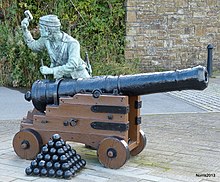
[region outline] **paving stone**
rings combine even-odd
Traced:
[[[24,182],[29,180],[24,179],[26,180],[22,179],[16,179],[12,181],[15,182]]]
[[[16,176],[14,177],[7,176],[1,175],[0,178],[0,182],[10,182],[16,180]]]
[[[211,180],[206,179],[208,180],[205,179],[198,182],[220,182],[218,181],[212,180],[210,179]]]
[[[95,174],[93,170],[93,174],[87,174],[89,173],[84,174],[80,174],[78,177],[78,179],[82,179],[82,181],[87,181],[87,180],[92,182],[93,181],[106,182],[110,180],[111,179],[107,177],[103,177],[96,175],[96,172]]]
[[[185,181],[174,179],[165,178],[160,181],[158,182],[183,182]]]
[[[206,89],[202,91],[193,90],[189,90],[170,92],[166,94],[183,100],[204,110],[208,112],[220,112],[220,85],[215,83],[209,83],[209,85]]]

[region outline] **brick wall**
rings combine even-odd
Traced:
[[[220,0],[127,0],[126,3],[127,14],[126,21],[126,36],[127,44],[125,54],[127,59],[140,58],[142,70],[152,71],[177,69],[200,65],[206,65],[207,55],[207,45],[211,43],[214,47],[213,52],[213,63],[215,69],[220,69]]]

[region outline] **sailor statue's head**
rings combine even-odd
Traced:
[[[41,17],[40,16],[39,23],[39,28],[41,36],[42,37],[44,37],[53,38],[54,34],[56,34],[60,32],[60,29],[61,25],[60,21],[56,15],[46,15]]]

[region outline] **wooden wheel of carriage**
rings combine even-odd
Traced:
[[[101,141],[101,142],[97,151],[97,155],[100,163],[104,166],[108,168],[117,169],[124,165],[129,158],[130,156],[128,145],[124,140],[116,138],[117,137],[108,137]]]
[[[21,158],[24,159],[34,159],[36,155],[40,152],[41,147],[43,143],[42,144],[42,139],[39,133],[32,129],[24,129],[15,134],[15,135],[13,139],[13,145],[15,153]]]
[[[133,149],[130,153],[132,156],[136,156],[137,155],[145,148],[147,141],[146,137],[143,131],[141,129],[139,132],[139,143],[137,147]]]

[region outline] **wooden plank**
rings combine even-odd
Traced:
[[[127,147],[129,147],[129,151],[131,151],[138,146],[137,142],[135,141],[131,142],[129,142],[129,146]]]
[[[111,105],[124,106],[128,106],[128,96],[118,95],[102,95],[98,98],[95,98],[91,95],[93,94],[77,94],[72,97],[62,97],[58,100],[60,101],[60,105],[65,104],[79,104],[86,105],[84,104],[93,105],[97,104],[102,105]]]
[[[130,96],[129,99],[129,105],[130,109],[129,118],[129,132],[128,136],[131,142],[137,142],[138,145],[139,141],[139,137],[140,123],[138,126],[136,123],[136,118],[139,117],[140,117],[140,109],[136,109],[135,107],[135,103],[136,101],[140,101],[140,96]]]
[[[66,116],[67,117],[80,118],[100,119],[105,120],[109,120],[125,121],[125,122],[128,121],[128,114],[121,114],[103,113],[96,113],[91,111],[91,105],[87,105],[86,102],[84,105],[80,104],[65,104],[57,106],[47,106],[46,113],[47,116],[53,116],[62,117]]]
[[[93,134],[109,136],[115,136],[113,135],[123,138],[127,138],[128,136],[128,130],[123,132],[118,131],[104,130],[94,129],[91,127],[91,123],[95,121],[108,122],[110,121],[98,120],[96,120],[77,118],[76,126],[70,126],[72,125],[64,126],[64,122],[71,119],[72,118],[66,117],[52,117],[34,116],[34,118],[33,125],[35,129],[40,130],[45,129],[43,130],[51,131],[49,130],[58,131],[63,131],[71,133],[76,133],[89,134],[87,135]],[[128,124],[128,120],[127,122],[123,122],[113,121],[116,123]]]

